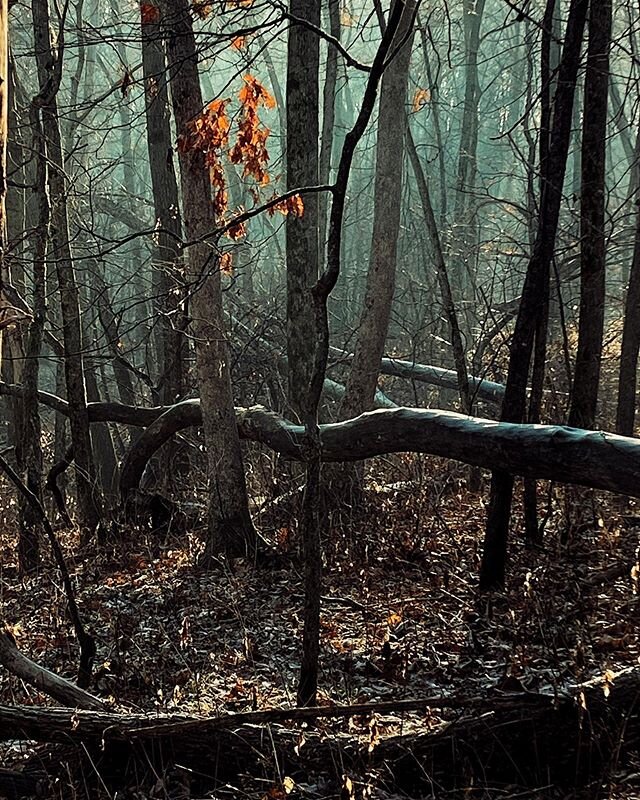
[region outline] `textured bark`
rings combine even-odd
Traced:
[[[607,138],[609,70],[609,53],[611,42],[612,14],[612,0],[599,0],[590,4],[589,37],[584,95],[584,115],[582,147],[581,210],[581,281],[578,347],[569,420],[569,424],[592,429],[595,424],[604,330],[606,250],[605,234]]]
[[[412,28],[416,3],[410,0],[405,3],[402,19],[392,49],[405,42],[384,72],[381,82],[376,151],[373,230],[365,296],[345,395],[340,410],[340,418],[351,418],[371,408],[375,392],[389,324],[395,284],[397,242],[399,235],[404,151],[407,120],[405,107],[406,101],[408,72],[413,40]]]
[[[489,469],[502,468],[522,476],[575,484],[640,497],[640,442],[633,438],[560,426],[504,423],[433,409],[396,408],[373,411],[352,420],[320,427],[323,460],[329,462],[356,461],[389,453],[418,452],[456,460]],[[136,489],[144,467],[157,448],[182,429],[203,424],[200,401],[194,398],[169,407],[140,408],[105,402],[88,404],[91,422],[115,422],[148,428],[129,452],[123,464],[121,483],[123,494]],[[304,460],[304,427],[288,421],[261,407],[234,410],[240,438],[261,443],[293,460]],[[65,416],[69,414],[69,403],[56,396],[40,390],[38,394],[41,403]],[[24,388],[0,383],[0,395],[21,396]]]
[[[157,245],[153,277],[154,298],[156,319],[155,338],[159,363],[159,401],[165,403],[173,403],[184,394],[184,365],[187,349],[184,333],[186,323],[182,298],[176,278],[176,271],[181,268],[182,261],[180,249],[181,227],[177,179],[175,172],[170,123],[170,111],[166,72],[166,60],[161,25],[151,17],[141,21],[141,29],[147,129],[147,140],[157,232]]]
[[[89,429],[84,371],[79,298],[70,243],[67,204],[67,189],[56,96],[62,69],[51,46],[48,0],[32,0],[36,54],[40,91],[48,95],[42,109],[42,124],[49,160],[49,186],[52,207],[51,224],[52,254],[55,260],[60,295],[63,329],[65,381],[71,412],[69,418],[72,441],[75,455],[78,522],[86,535],[95,529],[100,517],[100,504],[94,490],[95,477]]]
[[[514,789],[529,786],[539,797],[540,785],[575,793],[575,787],[596,780],[596,787],[622,755],[637,748],[640,738],[640,723],[637,700],[640,679],[636,670],[614,677],[605,696],[602,678],[555,694],[526,692],[480,697],[428,698],[422,701],[386,702],[346,707],[270,710],[263,712],[230,714],[212,718],[105,712],[43,708],[0,706],[0,738],[23,738],[49,742],[80,743],[90,752],[95,749],[122,769],[135,752],[145,760],[145,766],[168,757],[199,773],[215,774],[216,780],[235,782],[239,773],[257,776],[322,774],[328,776],[330,796],[339,796],[345,772],[365,778],[374,769],[383,769],[397,790],[410,797],[433,796],[433,787],[448,794],[453,790],[468,794],[469,784],[479,788],[493,784]],[[380,737],[373,748],[356,736],[327,737],[317,723],[324,718],[399,714],[433,708],[461,709],[457,718],[416,733]],[[300,747],[300,731],[293,724],[307,721],[304,731],[305,746]]]
[[[576,81],[580,62],[581,48],[589,0],[572,0],[558,78],[558,88],[556,92],[548,158],[548,179],[544,184],[541,197],[537,233],[526,275],[510,350],[508,375],[501,417],[502,421],[519,423],[523,421],[526,408],[526,389],[536,328],[538,324],[540,307],[554,250],[571,132],[571,125]],[[481,569],[480,584],[484,590],[499,586],[504,582],[513,481],[512,475],[502,470],[493,472],[490,503],[487,520]]]
[[[634,435],[636,406],[637,372],[638,357],[640,350],[640,207],[637,214],[635,243],[626,298],[618,387],[618,394],[616,420],[616,432],[625,436],[630,436]]]
[[[460,142],[455,190],[451,251],[454,263],[452,278],[455,294],[460,298],[472,302],[475,279],[475,271],[469,262],[475,231],[473,193],[476,184],[478,133],[479,122],[478,114],[481,92],[479,83],[478,68],[481,29],[485,6],[485,0],[463,0],[462,6],[465,48],[465,91],[460,133]],[[465,306],[465,314],[469,309]]]
[[[9,55],[8,51],[9,17],[9,11],[8,0],[0,0],[0,232],[3,261],[5,256],[7,221],[6,223],[7,165],[8,130],[9,114]]]
[[[88,710],[99,711],[104,707],[102,701],[65,679],[33,662],[18,650],[14,642],[7,632],[0,632],[0,662],[8,671],[17,676],[22,680],[67,706]]]
[[[229,350],[226,335],[222,303],[221,278],[215,250],[204,240],[188,248],[187,269],[191,292],[190,306],[192,331],[195,344],[197,372],[209,466],[209,532],[205,555],[205,563],[220,552],[241,555],[254,552],[256,544],[255,532],[250,519],[240,443],[235,424],[230,373]],[[186,145],[189,137],[189,125],[201,112],[203,105],[198,69],[196,45],[188,0],[176,0],[164,5],[164,23],[166,31],[172,105],[179,138]],[[185,231],[188,240],[197,241],[210,232],[216,225],[208,173],[203,152],[187,146],[178,146]]]
[[[43,455],[41,445],[41,423],[39,409],[38,390],[40,363],[46,313],[46,291],[47,279],[46,256],[51,212],[48,195],[48,172],[46,144],[43,133],[39,109],[39,95],[31,103],[30,118],[32,134],[32,151],[35,155],[36,169],[34,188],[38,205],[38,218],[33,233],[33,319],[30,325],[21,382],[24,388],[19,417],[19,434],[16,449],[16,463],[21,477],[27,488],[42,500]],[[18,559],[21,570],[26,572],[38,566],[39,560],[39,540],[40,520],[29,502],[20,498],[20,535],[18,549]]]
[[[635,496],[640,496],[640,443],[632,438],[566,427],[497,422],[439,410],[400,408],[369,412],[353,420],[320,426],[322,457],[325,462],[356,461],[390,453],[417,452],[448,458],[484,468],[505,470],[517,475],[578,485]],[[129,451],[122,465],[121,489],[124,496],[137,488],[146,463],[160,446],[179,431],[201,423],[201,410],[197,400],[189,400],[164,410]],[[242,438],[261,443],[291,459],[304,461],[304,428],[260,407],[235,410],[238,429]],[[133,420],[138,411],[113,408],[113,404],[97,404],[90,409],[99,418],[119,413]],[[159,414],[161,408],[145,412]]]
[[[336,115],[335,110],[339,56],[337,48],[328,43],[327,49],[325,79],[323,89],[323,107],[321,144],[319,158],[319,181],[321,185],[329,184],[331,177]],[[322,265],[324,259],[327,227],[327,219],[329,199],[327,195],[321,194],[318,201],[319,205],[319,263]],[[336,41],[340,41],[341,35],[341,19],[340,0],[329,0],[326,4],[329,20],[329,31]]]
[[[556,47],[552,47],[555,20],[557,16],[556,0],[547,0],[543,19],[541,48],[540,69],[541,94],[540,98],[541,118],[539,141],[539,157],[540,189],[541,193],[547,178],[552,102],[555,91],[559,53]],[[533,354],[532,385],[528,410],[528,422],[539,423],[544,389],[547,341],[549,322],[550,294],[550,270],[547,270],[543,279],[540,294],[540,306],[536,327]],[[530,543],[540,542],[541,534],[538,518],[537,486],[535,482],[528,479],[524,483],[523,499],[526,537]],[[533,175],[531,175],[531,190],[529,196],[529,209],[535,209],[533,182]],[[531,244],[535,244],[535,231],[533,214],[529,227]]]
[[[316,195],[307,195],[304,200],[305,208],[303,217],[288,216],[286,224],[287,293],[287,341],[289,402],[294,414],[302,421],[308,405],[308,391],[313,363],[314,320],[310,292],[318,277],[318,199]],[[320,45],[318,35],[303,25],[292,22],[289,30],[287,64],[286,108],[287,117],[286,168],[288,190],[298,187],[318,185],[319,179],[319,55]],[[318,27],[320,23],[320,0],[289,0],[290,14]]]

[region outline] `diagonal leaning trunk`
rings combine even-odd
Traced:
[[[203,561],[209,567],[218,553],[225,552],[229,555],[246,555],[255,552],[256,540],[255,532],[250,518],[239,436],[236,428],[231,384],[229,352],[223,314],[221,279],[216,252],[206,241],[199,241],[187,250],[187,272],[190,289],[191,330],[195,345],[197,371],[208,460],[209,484],[209,529]],[[172,103],[178,138],[188,135],[189,125],[203,109],[195,38],[188,0],[166,0],[163,6]],[[179,147],[179,158],[185,233],[189,241],[199,240],[215,228],[216,223],[208,171],[203,153],[196,149]]]

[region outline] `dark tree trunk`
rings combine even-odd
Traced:
[[[181,287],[176,278],[182,263],[180,244],[182,228],[179,207],[178,188],[174,165],[173,148],[170,124],[170,113],[164,45],[160,23],[151,15],[143,16],[141,22],[142,48],[147,129],[147,139],[157,233],[156,255],[152,280],[156,321],[155,336],[158,358],[158,398],[161,403],[169,404],[180,398],[184,392],[184,377],[187,346],[184,334],[186,324]]]
[[[588,4],[588,0],[572,0],[558,78],[548,156],[548,178],[542,190],[537,234],[527,271],[510,351],[508,375],[501,417],[503,421],[520,423],[524,420],[526,405],[526,391],[535,333],[538,325],[540,306],[554,250],[570,139],[573,104]],[[484,590],[503,585],[505,574],[508,533],[513,487],[513,475],[499,469],[493,473],[479,585]]]
[[[476,182],[479,120],[479,105],[481,93],[479,81],[478,66],[481,39],[480,35],[486,0],[463,0],[462,6],[465,49],[465,92],[460,134],[460,142],[455,190],[455,198],[451,252],[454,259],[455,267],[453,275],[454,287],[460,297],[468,301],[463,308],[465,316],[469,318],[470,304],[474,296],[475,271],[470,263],[476,227],[473,194]]]
[[[569,417],[569,425],[585,428],[594,428],[595,424],[603,340],[605,303],[605,264],[606,260],[605,217],[606,142],[607,138],[609,69],[612,20],[612,0],[599,0],[590,4],[588,49],[584,96],[584,115],[582,145],[582,163],[580,231],[581,251],[581,281],[578,349]]]
[[[556,84],[558,49],[552,46],[556,10],[556,0],[547,0],[542,27],[541,58],[541,119],[539,141],[540,195],[548,178],[547,174],[551,123],[552,104]],[[533,355],[532,386],[528,412],[528,422],[539,423],[543,396],[545,372],[549,313],[550,287],[550,270],[547,270],[542,283],[538,320],[536,325]],[[524,504],[525,536],[528,542],[533,545],[540,540],[540,527],[538,519],[537,483],[530,479],[525,479],[523,496]]]
[[[336,118],[335,107],[339,58],[338,51],[333,45],[327,44],[327,57],[325,78],[323,90],[323,106],[322,133],[319,160],[319,183],[325,185],[330,183]],[[319,196],[319,265],[324,262],[327,226],[328,198],[325,194]],[[328,0],[329,29],[332,36],[339,42],[341,35],[341,19],[340,0]]]
[[[640,347],[640,208],[637,214],[635,244],[625,304],[625,309],[618,389],[617,411],[616,418],[616,432],[625,436],[633,436],[635,423],[637,376],[637,366]]]
[[[52,253],[55,260],[61,303],[64,350],[64,366],[68,401],[72,410],[69,419],[75,464],[78,522],[85,536],[95,530],[100,517],[100,502],[95,493],[95,475],[89,429],[84,371],[79,299],[70,244],[67,204],[67,186],[62,148],[56,95],[62,67],[52,49],[48,0],[32,0],[35,39],[40,91],[48,94],[47,102],[42,109],[42,123],[50,165],[49,186],[52,207],[51,218]],[[56,91],[51,90],[52,84]]]
[[[310,381],[313,361],[314,319],[308,295],[318,276],[318,195],[307,195],[304,199],[305,208],[303,217],[289,216],[286,223],[287,268],[287,344],[289,401],[294,414],[301,420],[308,403],[306,395]],[[317,34],[300,24],[291,23],[288,40],[286,101],[287,123],[286,161],[287,189],[317,185],[319,180],[319,39]],[[290,0],[290,14],[316,26],[320,25],[320,0]]]

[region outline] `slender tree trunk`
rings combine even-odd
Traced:
[[[294,413],[300,420],[307,403],[305,396],[310,380],[313,358],[314,323],[312,308],[308,301],[309,293],[318,276],[318,195],[307,195],[304,200],[305,208],[303,216],[288,215],[286,226],[287,272],[287,343],[289,402]],[[289,29],[288,47],[286,100],[287,124],[286,161],[287,189],[319,184],[319,39],[316,33],[294,22]],[[289,0],[290,13],[316,26],[320,25],[320,0]]]
[[[394,292],[402,194],[403,165],[407,124],[406,103],[408,72],[412,49],[413,35],[411,28],[414,19],[415,1],[409,0],[406,4],[394,46],[404,43],[384,72],[381,83],[377,135],[373,231],[364,304],[358,329],[353,358],[340,411],[341,419],[351,418],[371,409],[377,385],[379,370],[387,335]]]
[[[635,421],[638,355],[640,350],[640,208],[637,214],[635,244],[628,287],[626,296],[618,390],[616,422],[616,432],[625,436],[634,436]]]
[[[584,114],[582,148],[581,222],[581,289],[578,349],[568,425],[583,428],[595,428],[595,423],[604,329],[606,244],[605,239],[606,143],[608,111],[609,59],[612,22],[612,0],[600,0],[591,3],[589,21],[589,39],[584,96]]]
[[[471,414],[472,404],[464,345],[450,283],[447,265],[445,259],[438,226],[431,201],[428,185],[411,132],[407,131],[407,145],[420,196],[426,230],[435,258],[434,266],[436,271],[443,309],[448,322],[462,411],[467,414]]]
[[[51,219],[52,256],[55,260],[60,295],[63,326],[64,362],[67,396],[72,412],[69,418],[75,465],[78,522],[85,536],[95,530],[100,517],[100,504],[95,492],[93,459],[91,445],[84,373],[79,298],[70,243],[67,204],[67,185],[61,141],[56,95],[60,80],[62,51],[56,56],[52,48],[51,39],[48,0],[32,0],[32,7],[40,92],[48,95],[46,104],[42,107],[42,122],[50,166],[49,175],[49,188],[52,206]],[[57,47],[63,47],[61,30]]]
[[[322,579],[321,534],[325,523],[320,506],[320,498],[322,489],[321,470],[322,451],[318,421],[318,410],[325,379],[329,350],[329,329],[327,303],[340,274],[343,227],[347,189],[355,150],[371,119],[377,97],[379,83],[393,39],[397,32],[405,5],[404,0],[397,0],[390,13],[389,22],[373,62],[359,112],[353,127],[346,135],[342,149],[332,196],[327,247],[326,267],[310,293],[315,322],[313,364],[304,412],[304,449],[306,464],[306,481],[302,512],[302,533],[305,563],[305,598],[303,640],[300,676],[297,693],[298,704],[303,706],[316,704],[320,626],[320,602]]]
[[[319,183],[325,185],[330,182],[335,131],[335,102],[337,85],[338,65],[338,51],[330,42],[327,46],[327,57],[325,78],[323,92],[323,106],[322,133],[319,160]],[[322,264],[325,253],[328,206],[328,197],[323,194],[318,198],[319,208],[319,263]],[[340,0],[328,0],[329,29],[332,36],[339,42],[341,35]]]
[[[508,375],[501,416],[502,421],[520,423],[524,421],[526,405],[526,389],[536,328],[538,324],[540,303],[554,251],[571,131],[573,103],[588,5],[588,0],[572,0],[559,72],[548,157],[548,179],[543,187],[536,240],[528,266],[510,351]],[[505,574],[508,533],[514,477],[506,471],[493,471],[491,492],[480,575],[480,588],[485,590],[503,585]]]
[[[553,45],[554,23],[556,16],[556,0],[547,0],[542,27],[541,58],[540,80],[541,84],[541,118],[539,144],[540,195],[549,176],[547,172],[551,127],[552,100],[555,92],[559,53]],[[549,316],[550,286],[550,270],[547,270],[543,279],[540,297],[540,307],[535,333],[535,340],[533,354],[532,387],[528,412],[528,422],[539,423],[543,396]],[[524,501],[525,534],[527,542],[534,544],[540,540],[540,529],[537,510],[537,483],[531,479],[524,479]]]
[[[240,443],[235,422],[231,383],[229,351],[224,322],[220,273],[215,250],[201,238],[212,231],[216,224],[208,171],[202,151],[185,146],[178,146],[185,230],[188,240],[200,242],[188,248],[187,269],[191,292],[191,326],[195,343],[197,371],[209,468],[210,499],[209,504],[209,533],[203,562],[208,566],[217,553],[245,555],[255,553],[256,537],[250,517]],[[203,105],[198,69],[196,44],[188,0],[175,0],[164,3],[164,8],[172,104],[178,136],[185,144],[189,139],[189,125],[201,113]]]
[[[454,288],[466,302],[463,310],[465,317],[469,317],[469,307],[467,303],[473,299],[474,270],[470,266],[475,224],[472,220],[475,216],[472,192],[476,183],[480,88],[478,70],[481,28],[484,14],[485,0],[463,0],[463,21],[465,45],[465,91],[455,192],[455,200],[453,216],[452,252],[456,265],[452,278],[454,282]]]

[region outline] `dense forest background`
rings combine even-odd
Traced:
[[[0,797],[596,797],[634,797],[638,783],[638,556],[640,455],[635,419],[640,338],[640,19],[632,0],[149,0],[0,0],[0,322],[2,353],[0,390],[1,554]]]

